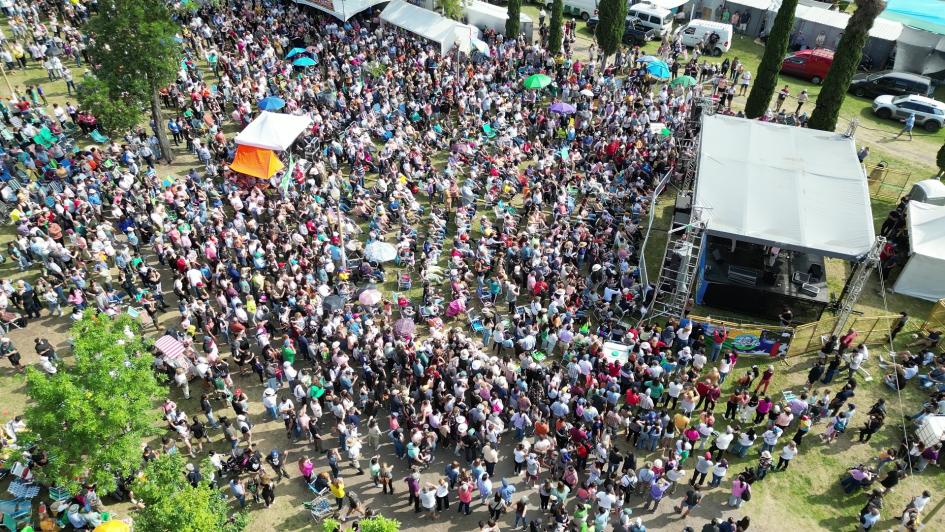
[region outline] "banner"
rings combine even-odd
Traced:
[[[793,338],[793,330],[789,328],[781,328],[774,326],[728,323],[691,316],[694,325],[702,325],[707,345],[711,345],[715,332],[722,326],[726,328],[727,337],[722,346],[723,350],[731,350],[739,355],[764,355],[772,357],[786,356],[788,349]]]

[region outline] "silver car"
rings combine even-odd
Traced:
[[[910,113],[914,113],[916,125],[922,127],[929,132],[935,132],[945,126],[945,103],[924,96],[912,95],[899,96],[883,95],[874,99],[872,106],[873,111],[876,116],[886,119],[891,118],[902,120],[908,117]]]

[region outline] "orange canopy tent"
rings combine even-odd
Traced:
[[[235,157],[230,167],[234,171],[262,179],[267,179],[280,170],[284,168],[283,164],[272,150],[258,148],[245,145],[238,145]]]

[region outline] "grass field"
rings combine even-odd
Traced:
[[[906,388],[900,398],[875,381],[863,384],[857,391],[856,402],[861,413],[882,396],[890,402],[890,419],[870,445],[852,444],[848,435],[830,447],[816,442],[816,435],[825,430],[821,423],[805,440],[802,453],[785,473],[772,474],[758,486],[754,499],[733,516],[750,515],[756,530],[828,530],[853,529],[854,517],[863,503],[862,495],[844,495],[837,485],[847,466],[871,459],[881,446],[895,445],[903,432],[897,416],[917,412],[923,396],[913,388]],[[882,160],[910,174],[910,182],[935,173],[930,163],[945,134],[918,135],[914,142],[883,142],[883,138],[899,130],[895,123],[879,121],[865,110],[869,102],[848,96],[841,115],[846,119],[859,118],[865,134],[856,137],[872,147],[870,162]],[[310,498],[293,469],[291,482],[279,484],[277,503],[270,510],[254,509],[252,530],[310,530],[315,528],[301,508],[301,502]],[[402,486],[398,485],[397,499],[380,496],[363,478],[349,477],[350,482],[368,503],[405,522],[405,528],[417,530],[474,530],[475,519],[483,518],[482,509],[468,519],[452,518],[433,523],[418,520],[402,503]],[[658,514],[642,514],[645,523],[653,530],[667,529],[678,530],[686,523],[699,529],[707,518],[725,514],[719,504],[725,498],[721,490],[713,490],[685,522],[669,515],[671,505],[664,503]],[[883,529],[893,526],[888,519],[898,513],[914,494],[943,484],[945,473],[932,466],[925,473],[905,479],[889,497],[883,515]],[[874,285],[864,292],[858,310],[875,314],[908,309],[915,318],[907,332],[917,327],[930,306],[926,302],[894,295],[881,296]],[[21,412],[26,402],[23,377],[0,371],[0,417],[3,421]],[[41,333],[60,345],[65,339],[68,325],[62,320],[43,319],[29,329],[11,334],[24,353],[24,362],[32,363],[31,338]],[[647,251],[651,274],[655,277],[665,244],[665,231],[672,213],[672,193],[659,199],[656,225]],[[9,72],[10,82],[17,87],[41,83],[51,103],[69,101],[64,82],[49,82],[44,72],[34,65],[29,70]],[[771,390],[799,389],[810,365],[809,358],[792,359],[792,367],[779,366]],[[756,72],[762,48],[746,39],[738,39],[728,57],[737,56]],[[264,449],[285,446],[284,436],[278,424],[258,425]],[[945,530],[945,515],[941,511],[944,502],[934,498],[924,518],[928,530]],[[174,166],[159,168],[161,174],[183,173],[195,163],[189,155],[180,153]],[[838,292],[846,265],[831,262],[832,290]],[[806,87],[814,98],[819,88],[797,80],[785,80],[795,93]],[[749,458],[734,460],[730,472],[735,473],[754,463],[756,454],[749,454]],[[10,262],[0,266],[0,277],[17,278],[22,275]],[[876,220],[881,222],[890,206],[888,202],[874,202]],[[260,416],[256,385],[252,387],[253,415]],[[388,293],[396,291],[396,280],[392,275],[382,288]],[[537,21],[538,8],[527,4],[523,9]],[[587,35],[579,33],[579,54],[586,49]],[[870,369],[876,376],[875,355],[881,347],[874,346]],[[12,228],[4,226],[0,245],[8,239]],[[197,411],[194,402],[179,401],[184,408]],[[416,297],[420,290],[417,280],[408,295]],[[431,468],[428,478],[437,476],[441,467]],[[223,449],[218,435],[214,436],[214,448]],[[742,362],[735,373],[740,374],[751,361]],[[289,449],[295,454],[305,453],[303,446]],[[442,166],[444,157],[440,153],[434,160]],[[77,80],[83,69],[72,68]],[[114,509],[123,513],[127,508],[118,504]],[[863,418],[860,413],[854,424],[858,427]],[[745,98],[736,98],[736,106],[743,104]],[[909,336],[902,334],[899,348]],[[254,385],[249,378],[242,385]],[[319,460],[318,469],[324,469],[324,463]]]

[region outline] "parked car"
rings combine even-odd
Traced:
[[[849,88],[849,92],[856,96],[874,98],[881,95],[889,95],[898,96],[910,94],[915,94],[925,96],[931,96],[936,88],[932,84],[932,80],[928,77],[911,73],[886,70],[873,73],[862,73],[854,75]]]
[[[659,37],[656,31],[646,26],[637,17],[627,17],[625,29],[623,36],[623,43],[629,45],[643,45]],[[595,16],[587,21],[587,26],[590,31],[594,32],[599,22],[598,16]]]
[[[931,132],[935,132],[945,126],[945,103],[924,96],[914,95],[897,96],[889,95],[883,95],[875,98],[872,105],[873,112],[877,116],[884,119],[893,118],[901,120],[906,118],[911,113],[915,113],[916,124]]]
[[[834,57],[834,51],[827,49],[820,48],[818,49],[810,49],[798,51],[787,56],[782,63],[780,73],[795,77],[808,80],[815,84],[819,84],[824,79],[832,64]]]
[[[708,52],[717,57],[730,50],[733,33],[733,28],[731,24],[717,22],[698,19],[693,19],[685,25],[677,29],[682,44],[691,48],[707,45]]]
[[[581,18],[587,22],[591,17],[597,13],[597,4],[596,0],[563,0],[563,14]],[[543,5],[550,15],[553,4],[553,0],[541,0],[539,3]]]

